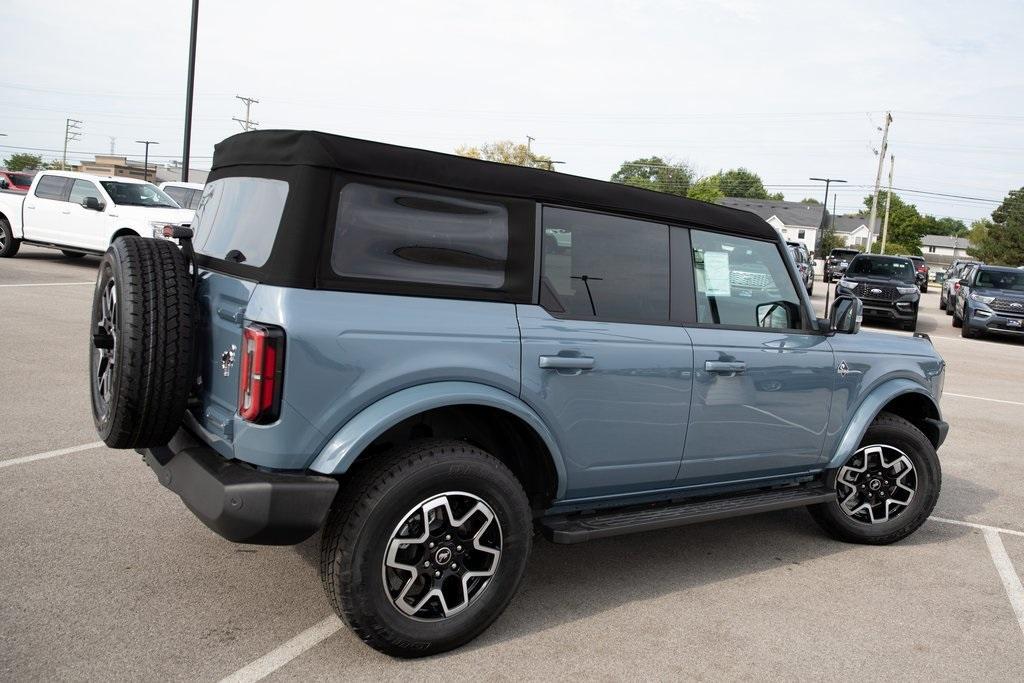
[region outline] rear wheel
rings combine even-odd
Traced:
[[[14,257],[19,252],[21,241],[15,238],[13,231],[9,222],[6,218],[0,216],[0,257]]]
[[[952,326],[955,328],[959,328],[962,326],[963,322],[958,314],[954,305],[952,308],[952,312],[951,314],[953,319],[952,322]]]
[[[397,657],[421,657],[453,649],[476,637],[496,619],[510,601],[522,578],[533,538],[529,504],[520,482],[500,461],[480,449],[460,441],[433,439],[413,442],[373,458],[352,475],[346,490],[341,491],[324,531],[321,550],[321,578],[332,607],[357,636],[376,649]]]
[[[940,292],[939,309],[942,310],[946,310],[947,308],[947,304],[946,300],[942,294]]]
[[[67,250],[61,249],[62,253],[65,257],[75,259],[80,258],[85,256],[84,252],[75,251],[71,250]]]
[[[836,473],[836,500],[808,507],[812,516],[830,535],[842,541],[877,545],[893,543],[908,536],[923,524],[935,507],[941,487],[941,467],[933,445],[923,433],[907,420],[890,413],[881,413],[868,429],[859,447]]]
[[[142,448],[166,444],[180,425],[192,385],[193,351],[192,331],[194,308],[191,280],[183,255],[174,244],[161,240],[128,237],[116,239],[101,260],[92,308],[90,348],[90,381],[94,423],[101,438],[110,448]]]

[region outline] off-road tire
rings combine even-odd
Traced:
[[[941,488],[941,466],[933,444],[916,426],[895,414],[882,412],[868,429],[859,447],[877,444],[889,445],[900,449],[910,458],[918,479],[915,495],[906,509],[889,521],[872,524],[853,519],[840,508],[838,496],[834,501],[809,506],[808,510],[817,523],[834,538],[845,542],[876,545],[891,544],[908,536],[924,523],[935,507]]]
[[[15,238],[10,224],[6,218],[0,216],[0,257],[13,257],[17,255],[21,245],[21,241]]]
[[[117,238],[102,257],[93,300],[90,334],[90,391],[95,426],[102,440],[111,448],[144,448],[166,444],[181,424],[193,380],[193,329],[196,314],[191,280],[186,262],[180,250],[172,242],[136,237]],[[98,372],[101,354],[103,294],[112,278],[115,295],[116,325],[112,353],[114,361],[109,380],[108,400],[104,401],[98,386]]]
[[[68,250],[62,249],[61,251],[64,256],[68,258],[75,259],[84,257],[85,253],[80,251]]]
[[[354,633],[371,647],[395,657],[423,657],[450,650],[475,638],[499,616],[514,595],[523,576],[532,541],[532,523],[528,500],[520,482],[504,464],[484,451],[464,442],[454,440],[424,439],[402,445],[385,454],[373,456],[348,474],[323,532],[320,569],[321,580],[332,607]],[[434,495],[457,490],[477,496],[492,508],[501,527],[501,554],[494,574],[475,600],[462,611],[439,621],[420,621],[400,612],[385,590],[382,574],[384,558],[393,531],[411,508]]]

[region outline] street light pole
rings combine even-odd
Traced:
[[[137,143],[145,145],[144,170],[144,180],[148,182],[148,154],[149,146],[153,144],[159,144],[158,142],[146,140],[140,140],[135,142]]]
[[[843,179],[823,178],[813,177],[809,180],[825,182],[825,200],[823,206],[823,211],[827,213],[829,194],[829,187],[832,182],[841,183],[846,183],[847,181]],[[817,252],[817,241],[816,239],[815,247]],[[832,222],[834,228],[834,215]]]
[[[184,130],[184,138],[182,160],[181,182],[187,182],[189,175],[193,100],[196,47],[199,0],[193,0],[192,5],[189,54],[186,95]]]

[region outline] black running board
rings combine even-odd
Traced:
[[[554,516],[540,521],[546,538],[556,543],[569,544],[636,532],[661,529],[702,522],[803,506],[835,500],[836,493],[817,482],[813,485],[738,494],[691,502],[684,502],[658,507],[592,513],[588,515],[572,515]]]

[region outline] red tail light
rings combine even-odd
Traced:
[[[268,423],[276,420],[279,414],[281,388],[283,381],[284,341],[284,331],[278,328],[257,324],[249,324],[243,331],[241,366],[238,407],[239,415],[246,421],[258,423]]]
[[[953,286],[954,291],[959,289],[960,288],[960,284],[959,282],[955,282],[954,281]]]

